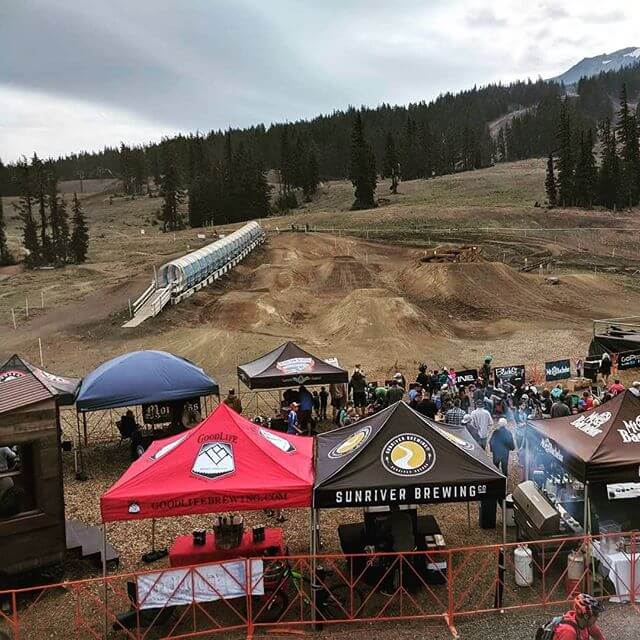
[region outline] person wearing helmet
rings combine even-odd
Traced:
[[[553,640],[605,640],[604,636],[597,624],[598,617],[602,610],[602,603],[589,594],[578,594],[574,600],[573,605],[573,609],[565,614],[556,628]]]

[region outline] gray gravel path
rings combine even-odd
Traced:
[[[546,621],[561,611],[550,608],[546,611],[528,612],[517,612],[461,618],[455,622],[461,640],[533,640],[535,632],[539,624]],[[338,630],[324,630],[317,635],[324,640],[371,640],[375,638],[394,640],[451,640],[452,636],[444,626],[415,622],[411,623],[400,622],[393,624],[356,625]],[[606,610],[602,617],[601,626],[607,640],[640,640],[640,615],[629,605],[607,605]]]

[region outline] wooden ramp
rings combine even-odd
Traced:
[[[66,532],[66,545],[67,551],[75,552],[81,557],[88,560],[101,567],[103,559],[103,538],[102,527],[87,525],[76,520],[66,520],[65,524]],[[107,541],[106,550],[106,560],[108,565],[119,565],[119,556],[115,549]]]
[[[171,285],[166,287],[157,289],[150,295],[146,301],[135,313],[133,317],[122,326],[125,328],[137,327],[147,319],[151,317],[155,317],[169,301],[171,297]]]

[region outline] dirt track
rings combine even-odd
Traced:
[[[504,264],[488,262],[445,264],[420,262],[424,249],[384,244],[324,234],[284,233],[271,235],[267,246],[238,267],[231,276],[131,331],[120,327],[126,316],[126,300],[146,284],[144,276],[129,279],[39,317],[3,339],[2,352],[18,350],[33,358],[35,334],[43,338],[46,363],[60,372],[82,375],[92,366],[116,354],[136,348],[161,348],[186,356],[201,364],[225,385],[235,384],[235,366],[291,338],[322,356],[337,356],[348,368],[360,361],[370,376],[380,377],[401,368],[411,372],[421,360],[433,365],[476,366],[487,352],[503,363],[539,361],[557,356],[583,354],[588,342],[592,318],[640,313],[640,304],[634,292],[617,283],[614,277],[590,274],[560,275],[560,284],[554,286],[536,274],[523,274]]]

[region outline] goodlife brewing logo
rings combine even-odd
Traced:
[[[361,448],[368,439],[371,433],[371,426],[366,426],[359,429],[333,448],[328,454],[328,458],[337,459],[346,456]]]
[[[276,363],[276,368],[286,375],[293,375],[312,371],[315,365],[313,358],[301,358],[294,358],[282,361]]]
[[[230,474],[235,471],[235,464],[232,445],[225,442],[209,442],[202,445],[197,455],[192,468],[192,473],[211,479],[216,479]]]
[[[421,436],[416,434],[405,433],[396,436],[387,442],[382,451],[381,456],[382,465],[392,474],[400,476],[414,476],[424,474],[433,468],[436,460],[435,451],[431,443]]]
[[[608,410],[603,412],[595,412],[589,415],[583,414],[575,420],[570,422],[570,424],[584,433],[591,437],[596,437],[604,431],[600,428],[611,419],[612,415]]]

